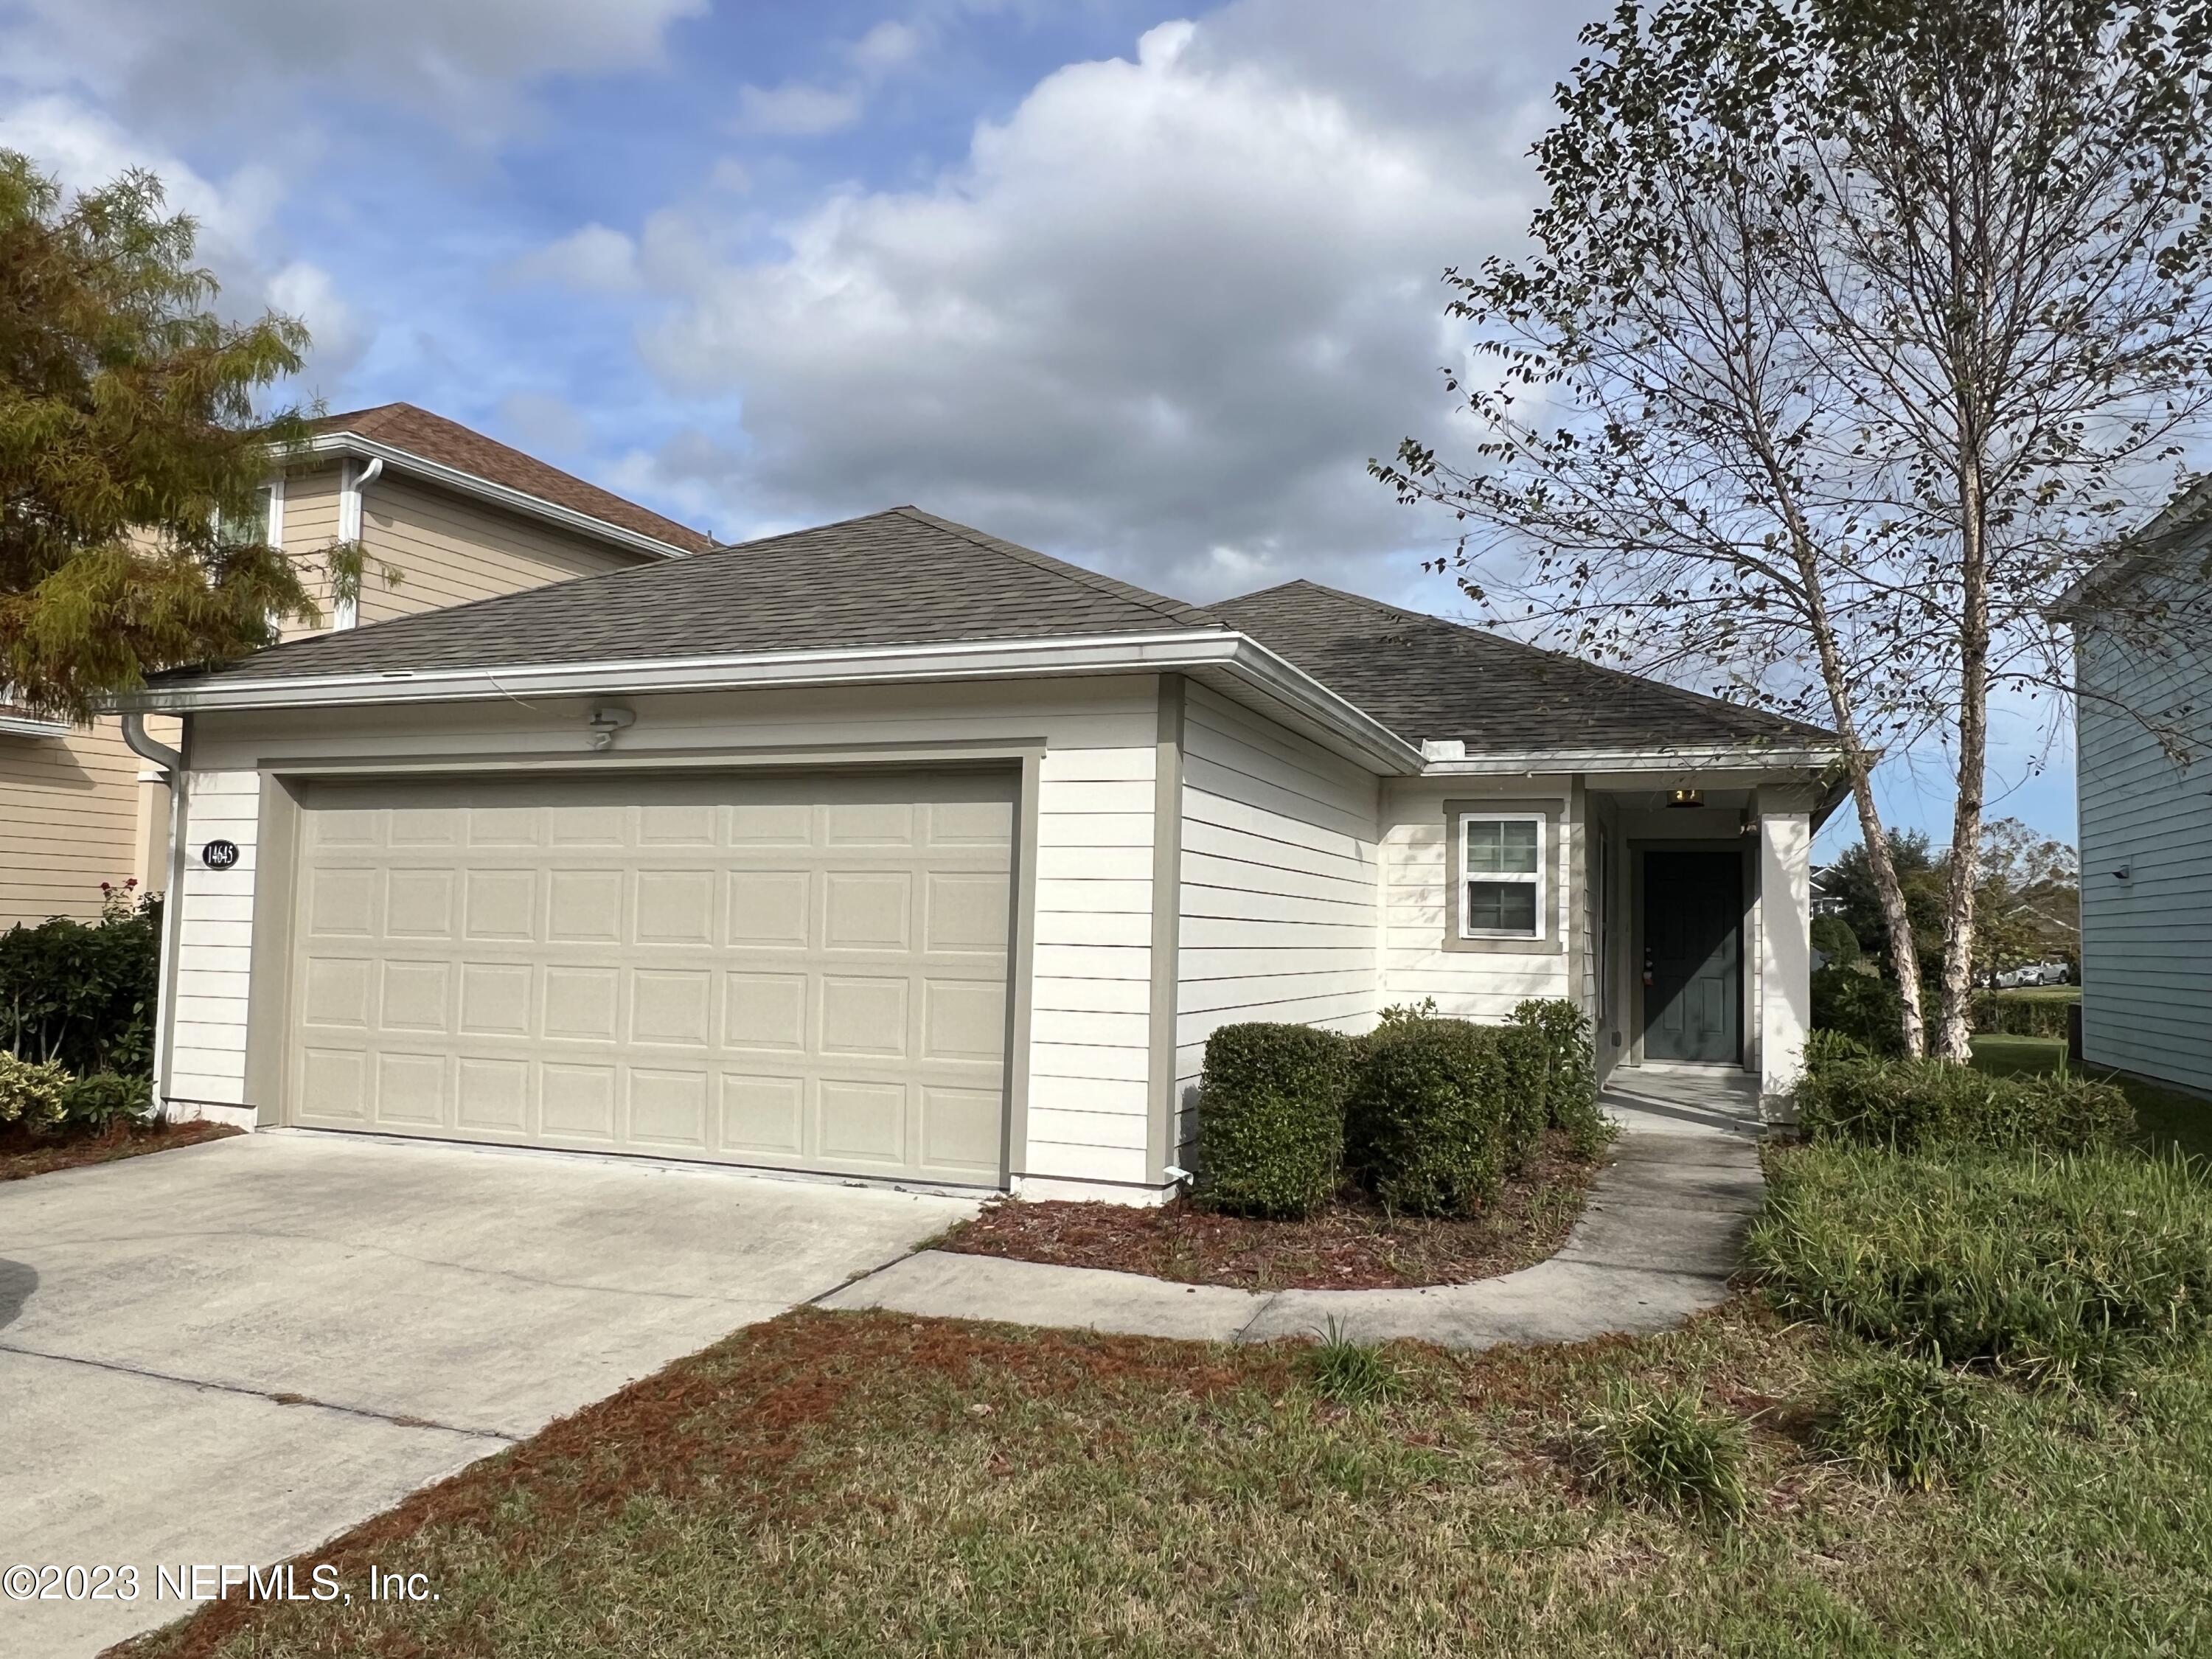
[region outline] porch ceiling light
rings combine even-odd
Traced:
[[[1669,809],[1693,809],[1700,807],[1704,805],[1700,791],[1693,787],[1680,787],[1672,791],[1668,804]]]

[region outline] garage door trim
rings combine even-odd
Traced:
[[[574,781],[727,775],[733,778],[801,774],[827,775],[908,771],[1017,770],[1010,875],[1012,926],[1008,962],[1009,1048],[1004,1071],[1006,1138],[997,1184],[1003,1188],[1025,1164],[1033,993],[1039,790],[1042,745],[870,745],[866,754],[842,750],[839,764],[809,764],[793,750],[766,757],[720,757],[713,763],[623,757],[623,763],[528,768],[526,780],[552,784]],[[298,897],[303,793],[311,787],[346,783],[392,785],[399,789],[477,777],[466,761],[447,756],[434,763],[325,770],[319,767],[263,772],[255,864],[252,960],[248,991],[246,1102],[263,1127],[289,1123],[293,1115],[286,1094],[292,1024],[293,921]],[[782,1168],[715,1158],[712,1167],[737,1168]],[[881,1176],[892,1184],[917,1185],[914,1177]],[[843,1180],[878,1178],[830,1172],[824,1177]]]

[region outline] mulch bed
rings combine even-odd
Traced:
[[[1494,1277],[1535,1264],[1557,1253],[1579,1215],[1600,1165],[1569,1157],[1564,1134],[1552,1130],[1525,1170],[1507,1181],[1491,1206],[1475,1218],[1438,1219],[1390,1215],[1367,1195],[1348,1191],[1314,1218],[1303,1221],[1261,1220],[1209,1213],[1183,1199],[1151,1208],[1093,1201],[1002,1200],[937,1243],[935,1249],[1037,1262],[1137,1273],[1182,1283],[1218,1285],[1255,1291],[1419,1287]]]
[[[19,1127],[0,1133],[0,1182],[21,1179],[64,1170],[161,1152],[244,1133],[237,1127],[204,1121],[137,1126],[119,1123],[100,1134],[57,1140],[25,1134]]]

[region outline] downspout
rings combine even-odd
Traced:
[[[166,1115],[174,980],[182,909],[183,860],[181,832],[185,811],[185,768],[182,753],[151,738],[145,729],[143,714],[133,711],[120,715],[120,730],[129,749],[162,773],[171,795],[167,844],[168,881],[165,893],[157,969],[156,1018],[151,1060],[153,1104],[156,1115]]]
[[[339,503],[338,543],[358,544],[363,537],[363,491],[382,474],[385,464],[383,456],[373,457],[356,477],[351,475],[350,464],[344,464]],[[332,599],[332,630],[351,629],[357,624],[358,597],[349,602]]]

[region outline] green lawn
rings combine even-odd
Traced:
[[[2156,1148],[2177,1146],[2194,1156],[2212,1158],[2212,1101],[2115,1073],[2111,1078],[2129,1095],[2147,1143]],[[2066,1043],[2063,1039],[1982,1035],[1972,1038],[1973,1065],[1996,1075],[2047,1073],[2064,1068]]]

